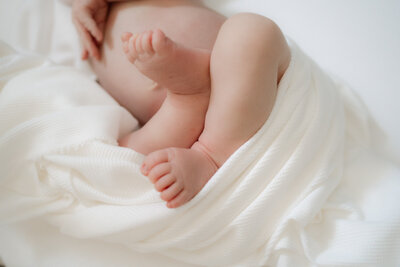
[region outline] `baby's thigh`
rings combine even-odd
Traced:
[[[281,71],[281,65],[290,60],[290,51],[283,35],[279,28],[274,22],[267,18],[256,14],[246,13],[241,13],[230,18],[225,22],[220,31],[211,56],[211,74],[216,82],[212,85],[231,83],[236,85],[238,81],[242,81],[235,87],[249,87],[248,84],[258,88],[271,87],[276,87]],[[259,82],[264,80],[264,84]],[[262,93],[265,90],[261,89]]]
[[[262,122],[269,113],[273,104],[274,104],[278,81],[280,74],[280,67],[288,49],[283,36],[276,24],[264,17],[253,14],[241,14],[228,19],[221,29],[214,47],[211,58],[211,63],[210,67],[212,79],[212,92],[213,102],[224,104],[220,105],[211,103],[210,109],[215,109],[216,117],[218,113],[235,114],[237,119],[244,122],[250,115],[253,119],[259,117]]]
[[[136,67],[128,61],[125,57],[120,55],[120,51],[112,49],[106,48],[103,49],[103,56],[102,61],[97,61],[95,60],[91,63],[101,85],[119,104],[123,106],[143,124],[151,118],[160,107],[165,97],[165,90],[152,90],[156,84],[151,80],[138,71]]]
[[[222,27],[219,34],[212,53],[210,69],[212,78],[212,93],[209,108],[206,119],[204,133],[201,138],[204,143],[219,150],[225,150],[228,146],[230,154],[256,133],[268,118],[275,101],[279,76],[279,70],[286,52],[287,46],[282,34],[277,26],[267,18],[252,14],[241,14],[228,19]]]

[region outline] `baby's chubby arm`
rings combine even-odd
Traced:
[[[72,4],[72,18],[79,35],[83,48],[82,55],[82,59],[85,60],[90,56],[100,60],[100,56],[99,45],[102,43],[104,36],[103,32],[107,17],[109,2],[126,1],[129,0],[74,0]]]

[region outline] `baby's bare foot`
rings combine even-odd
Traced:
[[[210,75],[209,70],[210,52],[199,49],[189,49],[170,40],[161,30],[155,30],[134,35],[130,33],[126,33],[121,36],[124,51],[128,59],[145,75],[163,87],[168,89],[167,96],[160,109],[141,129],[124,138],[120,144],[134,149],[145,154],[168,147],[175,147],[190,148],[199,137],[203,129],[210,96]]]
[[[121,37],[123,44],[123,49],[129,61],[133,64],[145,75],[154,81],[168,89],[173,93],[180,94],[195,94],[209,90],[210,86],[209,64],[210,58],[210,52],[202,49],[191,49],[176,43],[169,38],[160,30],[148,31],[138,34],[124,33]]]
[[[161,199],[167,202],[167,208],[176,208],[186,203],[194,197],[204,186],[212,176],[216,172],[218,168],[210,157],[203,151],[195,149],[168,148],[153,152],[146,157],[141,169],[142,173],[147,176],[154,185],[156,190],[161,192]]]

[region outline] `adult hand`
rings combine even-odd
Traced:
[[[82,55],[82,59],[85,60],[90,56],[100,60],[101,57],[99,47],[103,40],[104,36],[103,32],[107,17],[108,8],[108,4],[106,0],[74,0],[72,7],[72,13],[73,21],[78,32],[83,48]]]

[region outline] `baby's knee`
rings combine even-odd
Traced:
[[[263,16],[251,13],[240,13],[231,17],[225,22],[220,31],[214,48],[213,57],[215,59],[217,54],[230,54],[234,53],[239,58],[241,52],[249,60],[264,56],[270,57],[269,53],[280,54],[285,46],[286,41],[278,26],[271,20]],[[252,54],[248,52],[252,50]]]
[[[268,18],[257,14],[251,13],[239,13],[227,19],[223,25],[220,32],[222,34],[231,34],[245,38],[250,38],[254,36],[258,40],[271,35],[282,34],[279,28],[275,22]]]
[[[228,18],[227,21],[229,23],[236,23],[243,24],[254,23],[259,24],[270,23],[274,23],[272,20],[264,16],[255,13],[245,12],[241,12],[243,13],[238,13]]]

